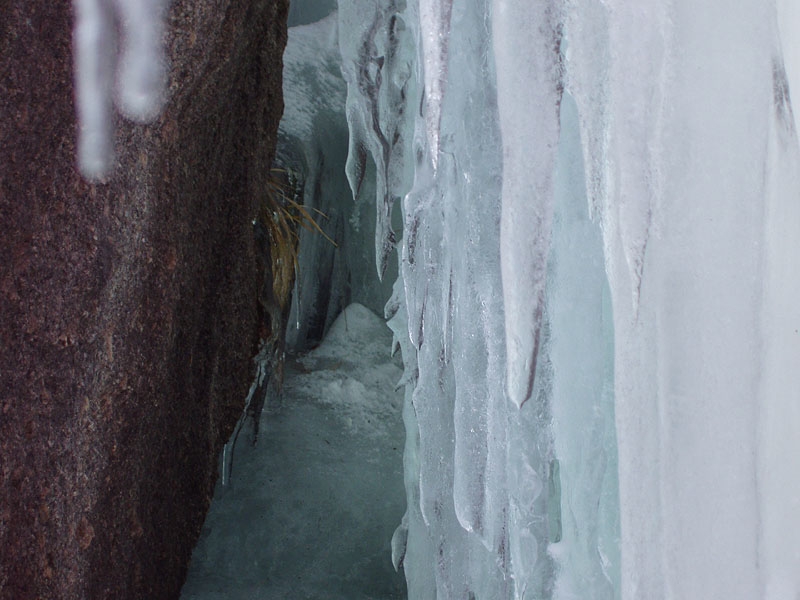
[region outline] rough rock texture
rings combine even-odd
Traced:
[[[171,62],[169,100],[162,118],[150,127],[117,122],[117,166],[106,184],[91,185],[76,173],[71,43],[72,17],[69,2],[44,0],[0,0],[0,598],[79,598],[152,599],[177,597],[216,480],[217,454],[237,418],[248,386],[256,340],[258,272],[251,223],[272,156],[281,111],[281,55],[286,39],[287,0],[175,0],[171,5],[167,47]]]

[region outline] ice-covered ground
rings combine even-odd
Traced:
[[[262,416],[258,444],[252,448],[249,433],[244,429],[237,442],[231,486],[218,485],[182,593],[183,600],[275,600],[296,599],[335,600],[387,600],[405,598],[405,579],[392,568],[390,538],[405,509],[402,468],[403,428],[401,417],[403,393],[394,390],[402,372],[397,360],[390,357],[391,334],[383,321],[361,305],[353,304],[340,316],[321,345],[308,354],[288,363],[282,401],[268,405]]]

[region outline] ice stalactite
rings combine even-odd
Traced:
[[[116,103],[123,115],[139,123],[147,123],[157,117],[165,100],[165,76],[166,70],[163,46],[164,23],[167,0],[74,0],[75,25],[73,33],[75,61],[75,90],[79,127],[78,150],[78,165],[83,175],[90,179],[101,179],[107,174],[113,162],[113,121],[112,104]],[[116,39],[117,24],[121,35],[120,40]]]
[[[113,21],[110,10],[102,0],[76,0],[75,5],[76,22],[74,31],[76,100],[79,125],[79,134],[77,146],[79,168],[86,177],[97,178],[106,172],[112,158],[113,151],[112,130],[112,106],[111,95],[114,73],[112,51],[114,43],[113,34]]]
[[[410,34],[395,2],[365,2],[340,1],[338,10],[339,28],[344,33],[339,40],[342,63],[342,73],[348,85],[346,113],[349,127],[349,146],[347,164],[347,175],[355,199],[358,195],[367,169],[367,152],[376,167],[376,189],[377,228],[375,252],[378,275],[382,279],[397,240],[391,222],[393,208],[408,177],[407,170],[409,166],[404,159],[407,142],[405,137],[408,119],[406,97],[415,93],[415,82],[412,76],[410,49],[414,47],[406,41]]]
[[[553,207],[553,168],[559,132],[559,109],[563,86],[561,77],[562,13],[560,1],[494,0],[492,7],[492,38],[497,70],[498,108],[503,145],[503,177],[501,234],[500,238],[508,372],[507,391],[514,404],[521,407],[532,395],[541,338],[547,263]],[[530,152],[530,144],[536,144],[537,152]]]
[[[797,358],[795,307],[792,240],[800,235],[800,221],[791,201],[798,196],[796,123],[790,97],[797,79],[796,16],[786,2],[770,10],[752,0],[730,8],[678,0],[664,4],[596,1],[453,3],[419,0],[399,9],[417,44],[414,71],[422,86],[404,105],[416,111],[412,150],[398,156],[413,167],[413,186],[403,200],[404,228],[400,254],[404,298],[395,300],[393,324],[407,323],[411,394],[407,483],[409,511],[401,530],[408,535],[404,565],[413,597],[527,598],[532,597],[794,597],[800,587],[789,565],[799,545],[779,535],[781,527],[797,531],[794,488],[788,486],[791,430],[800,426],[796,409],[797,376],[788,364]]]
[[[425,133],[427,137],[427,144],[430,148],[433,169],[437,168],[441,146],[441,125],[443,97],[447,81],[450,24],[452,13],[452,0],[423,0],[419,5],[419,44],[423,66],[421,75],[424,83],[424,92],[422,98],[422,111],[425,121]]]
[[[340,2],[338,10],[315,22],[291,27],[284,59],[285,114],[280,126],[277,162],[295,172],[302,188],[302,202],[329,236],[339,241],[338,249],[317,233],[301,232],[297,282],[286,340],[291,348],[302,349],[317,342],[345,304],[356,301],[379,313],[389,295],[398,267],[389,259],[397,242],[392,221],[400,197],[408,190],[411,166],[404,157],[413,111],[406,111],[406,97],[414,96],[416,85],[409,57],[414,47],[401,15],[388,3]],[[376,264],[379,275],[386,274],[385,282],[376,277]]]
[[[663,133],[662,107],[666,52],[669,30],[663,7],[628,6],[623,3],[606,4],[591,1],[578,3],[566,14],[567,59],[566,72],[568,89],[575,97],[580,117],[590,205],[604,232],[604,257],[613,305],[615,353],[615,397],[617,425],[632,419],[621,427],[627,434],[618,441],[623,451],[630,445],[631,454],[620,457],[640,460],[635,472],[640,473],[650,465],[649,475],[656,469],[659,428],[658,402],[648,403],[642,399],[655,397],[647,385],[652,362],[640,361],[643,352],[652,342],[639,314],[648,240],[653,222],[653,211],[660,192],[660,137]],[[623,527],[623,537],[633,531],[642,539],[655,539],[660,525],[661,492],[657,476],[647,485],[638,486],[634,478],[626,479],[621,472],[621,494],[639,495],[630,506],[647,504],[650,513]],[[628,583],[639,577],[648,583],[647,596],[664,597],[661,576],[656,569],[638,574],[630,571]],[[633,41],[636,51],[618,51],[623,41]],[[562,580],[570,581],[568,573]]]
[[[408,5],[394,17],[403,21],[405,34],[399,54],[408,57],[399,70],[403,79],[410,71],[423,86],[407,85],[396,99],[410,118],[398,124],[392,156],[404,177],[389,181],[389,194],[403,197],[404,228],[400,254],[401,283],[386,310],[406,362],[406,479],[408,511],[394,538],[394,556],[406,571],[410,597],[509,598],[515,585],[508,577],[511,561],[516,559],[521,587],[541,589],[551,580],[552,562],[538,550],[547,540],[547,524],[536,516],[546,510],[547,494],[540,493],[547,485],[551,443],[546,428],[525,432],[521,430],[538,422],[542,406],[535,401],[526,406],[522,425],[511,421],[504,390],[505,350],[500,257],[502,147],[498,122],[494,67],[486,4],[455,5],[433,2]],[[360,42],[355,51],[343,52],[343,67],[358,113],[347,112],[351,127],[351,180],[358,188],[360,153],[369,148],[378,165],[386,131],[367,128],[377,113],[383,123],[392,123],[390,98],[367,94],[354,76],[364,66],[380,70],[371,75],[371,81],[396,81],[396,68],[373,46],[373,56],[362,52],[370,46]],[[340,40],[373,39],[374,22],[361,19],[359,29],[346,33],[340,16]],[[551,112],[557,134],[558,107]]]

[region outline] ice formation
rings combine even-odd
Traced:
[[[296,173],[302,182],[302,202],[328,235],[338,241],[338,248],[317,233],[302,230],[295,291],[293,298],[287,340],[289,348],[302,350],[318,342],[344,307],[353,302],[358,302],[377,312],[382,310],[397,272],[395,264],[386,264],[388,277],[384,283],[376,278],[374,245],[376,225],[380,221],[382,245],[385,239],[387,256],[392,251],[391,212],[393,200],[385,195],[386,186],[378,183],[394,176],[394,163],[385,162],[377,169],[363,138],[358,138],[354,128],[349,134],[346,113],[357,100],[354,93],[349,93],[343,76],[340,46],[340,23],[346,16],[335,11],[318,21],[290,27],[284,59],[284,92],[286,109],[279,128],[278,163]],[[353,73],[367,89],[376,92],[376,82],[370,83],[368,69],[361,73]],[[356,144],[361,150],[348,153],[348,144]],[[317,15],[323,5],[315,3],[311,6]],[[385,44],[386,40],[370,40],[374,44]],[[304,5],[296,5],[302,17]]]
[[[797,124],[790,93],[800,85],[797,37],[800,27],[794,3],[728,3],[509,0],[374,2],[358,2],[363,19],[340,19],[340,37],[353,45],[342,50],[351,128],[350,177],[358,180],[359,151],[387,164],[385,139],[397,139],[387,156],[408,166],[379,198],[404,198],[399,283],[386,311],[406,362],[406,480],[408,511],[395,536],[395,557],[402,557],[411,598],[796,598],[800,593],[800,501],[796,436],[800,428],[800,309],[797,304],[800,223]],[[407,50],[392,50],[404,60],[386,61],[386,50],[360,42],[384,35],[401,20]],[[369,82],[408,81],[401,105],[346,75],[368,72]],[[399,105],[415,122],[393,121]],[[344,15],[356,3],[339,1]],[[387,233],[378,228],[379,250]]]
[[[345,259],[304,243],[293,314],[299,329],[308,314],[329,325],[365,271],[358,246],[365,195],[375,196],[375,261],[382,276],[396,246],[399,275],[385,313],[403,357],[406,513],[392,538],[393,561],[405,571],[410,599],[645,598],[797,599],[800,595],[800,368],[800,252],[800,150],[792,96],[800,87],[800,15],[792,0],[727,2],[591,0],[338,0],[338,12],[291,35],[286,72],[310,91],[288,101],[283,135],[306,177],[305,202],[351,213],[337,225],[352,241]],[[77,96],[81,122],[80,165],[87,175],[100,175],[108,165],[113,71],[111,24],[115,12],[131,24],[122,50],[145,61],[124,68],[119,95],[122,109],[140,118],[150,114],[158,77],[158,10],[137,12],[130,2],[75,1]],[[342,113],[348,125],[346,162],[334,142]],[[334,165],[347,173],[347,199],[331,175]],[[402,212],[402,238],[391,217]]]
[[[108,171],[113,161],[113,129],[112,96],[122,114],[136,122],[149,122],[159,114],[164,100],[165,65],[162,44],[164,14],[167,0],[74,0],[75,25],[73,34],[74,48],[75,91],[79,128],[77,147],[79,170],[88,179],[101,179]],[[117,24],[121,33],[120,40],[116,39]]]
[[[225,487],[219,481],[212,503],[180,597],[184,600],[322,599],[327,600],[399,600],[404,597],[404,577],[393,570],[389,555],[389,542],[393,529],[403,513],[402,455],[403,427],[399,417],[404,392],[392,389],[401,372],[398,358],[388,355],[391,334],[380,317],[359,304],[352,304],[334,322],[322,344],[296,361],[289,359],[281,398],[272,395],[262,417],[263,431],[256,446],[245,442],[249,430],[240,437],[232,480]]]

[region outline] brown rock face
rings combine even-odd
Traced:
[[[73,100],[70,2],[45,0],[0,0],[0,598],[78,598],[152,599],[177,597],[216,479],[218,453],[239,414],[248,387],[256,338],[258,271],[251,224],[271,160],[281,112],[281,54],[286,41],[287,0],[174,0],[170,9],[167,51],[171,64],[168,102],[163,115],[152,126],[136,126],[119,119],[116,135],[117,164],[107,183],[94,185],[83,181],[75,169],[76,122]]]

